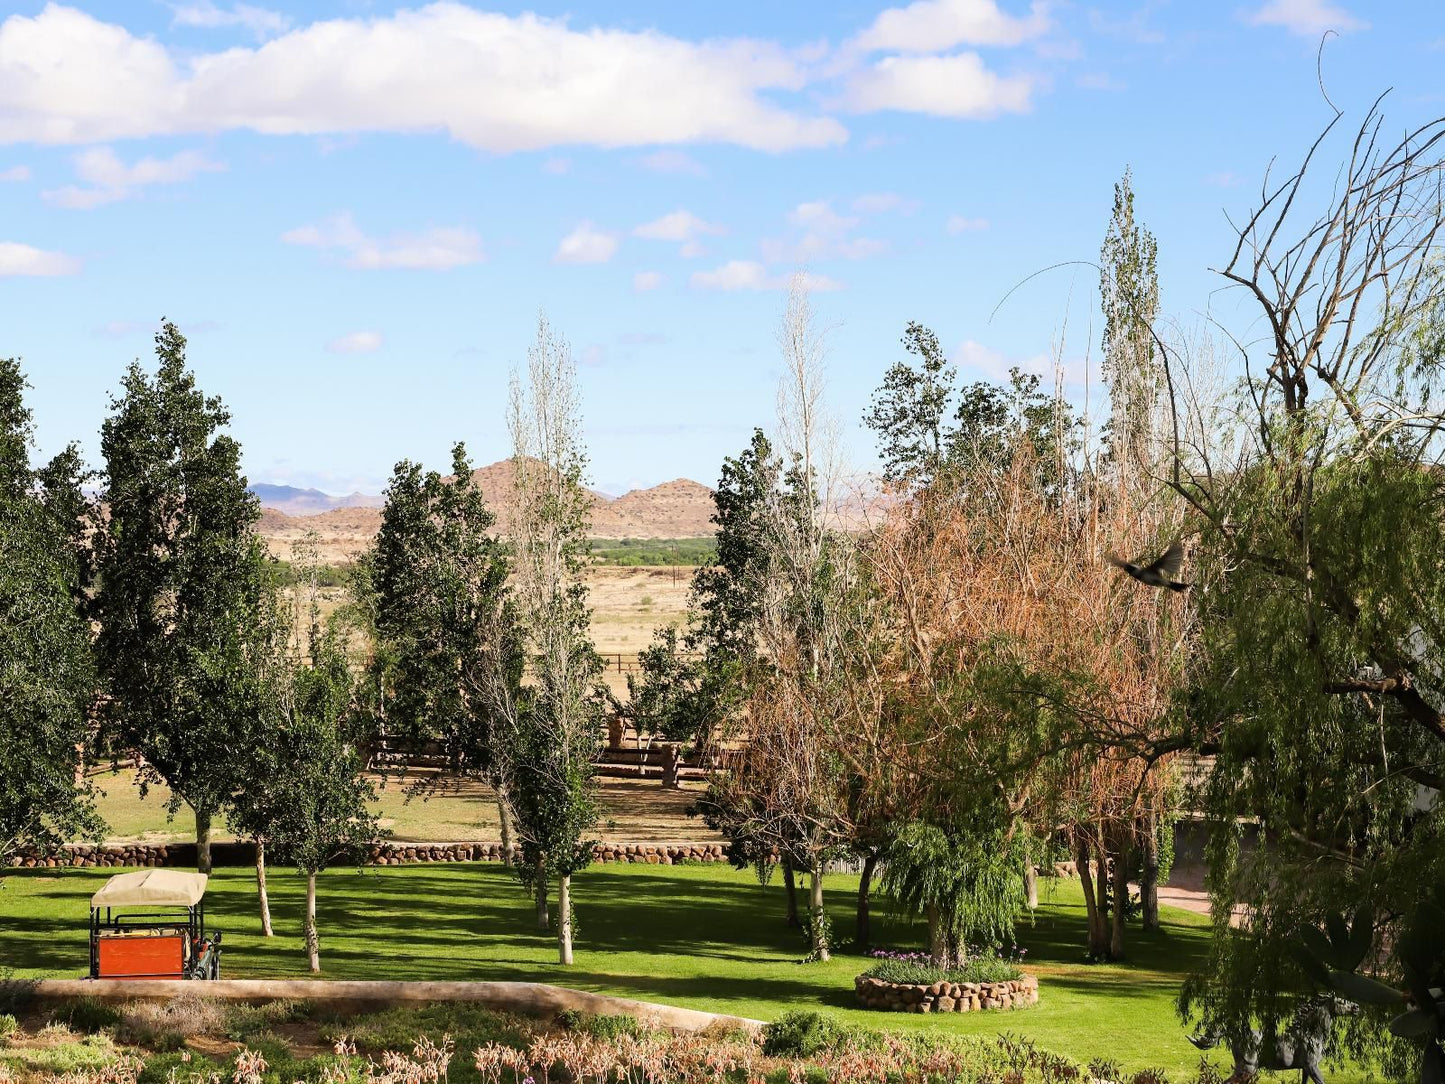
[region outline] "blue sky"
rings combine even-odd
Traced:
[[[1059,338],[1076,381],[1099,357],[1094,273],[1056,271],[1029,282],[990,316],[1013,284],[1056,261],[1096,258],[1117,177],[1132,166],[1139,216],[1157,236],[1163,310],[1190,324],[1206,312],[1249,333],[1250,310],[1212,274],[1232,247],[1226,215],[1246,212],[1272,156],[1293,163],[1330,115],[1315,76],[1321,32],[1325,89],[1353,120],[1387,87],[1387,131],[1445,114],[1445,7],[1436,0],[1232,0],[1138,4],[930,0],[890,8],[878,3],[391,4],[341,0],[308,4],[78,1],[0,5],[0,354],[23,357],[43,452],[78,438],[94,460],[98,427],[126,362],[143,356],[162,315],[182,325],[201,384],[230,405],[251,480],[377,492],[400,457],[444,467],[450,442],[465,438],[479,464],[504,457],[506,375],[523,360],[541,307],[571,343],[579,364],[594,483],[613,492],[683,476],[713,483],[721,461],[774,419],[781,284],[805,266],[828,337],[829,396],[858,469],[872,467],[871,436],[857,422],[909,319],[934,327],[969,379],[1000,377],[1011,364],[1040,367]]]

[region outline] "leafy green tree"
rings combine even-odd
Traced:
[[[1411,994],[1422,1014],[1389,1030],[1402,1005],[1366,1011],[1350,1030],[1356,1053],[1381,1052],[1396,1077],[1440,1081],[1442,1064],[1439,988],[1445,987],[1445,948],[1439,936],[1445,867],[1445,627],[1445,502],[1438,389],[1445,370],[1445,283],[1439,263],[1442,118],[1392,144],[1379,142],[1381,116],[1373,107],[1358,132],[1346,136],[1341,175],[1317,186],[1311,167],[1331,144],[1336,117],[1293,173],[1270,187],[1242,226],[1224,275],[1256,305],[1266,331],[1263,359],[1241,344],[1248,379],[1238,401],[1240,450],[1191,442],[1186,420],[1196,414],[1183,359],[1165,356],[1174,451],[1168,477],[1199,523],[1202,658],[1184,740],[1217,757],[1202,794],[1216,929],[1208,967],[1186,985],[1180,1008],[1226,1034],[1256,1019],[1267,1032],[1282,1029],[1301,998],[1317,996],[1327,978],[1292,947],[1341,926],[1368,943],[1346,965]],[[1237,902],[1252,910],[1247,929],[1230,929],[1227,916]],[[1261,844],[1251,849],[1242,838],[1244,820],[1257,824]]]
[[[1110,392],[1110,417],[1106,437],[1112,456],[1138,484],[1153,488],[1146,475],[1154,462],[1154,427],[1160,392],[1160,374],[1155,352],[1153,325],[1158,315],[1157,244],[1152,234],[1135,219],[1131,172],[1127,169],[1115,186],[1113,211],[1100,254],[1100,295],[1104,318],[1103,339],[1103,375]]]
[[[273,690],[277,695],[265,742],[253,753],[245,786],[230,803],[232,826],[262,842],[276,859],[294,864],[307,880],[303,933],[310,971],[320,971],[319,936],[316,918],[317,875],[338,862],[361,863],[368,845],[383,835],[374,812],[375,790],[363,773],[364,765],[356,739],[355,682],[344,636],[336,625],[323,629],[313,622],[307,637],[307,658],[288,655],[288,665]]]
[[[886,371],[882,385],[874,392],[863,421],[878,434],[885,481],[925,488],[937,475],[948,457],[947,412],[955,393],[956,368],[948,363],[935,332],[913,321],[908,322],[902,341],[907,353],[919,359],[917,368],[906,361],[896,362]]]
[[[31,467],[32,421],[22,397],[26,384],[16,359],[0,359],[0,765],[0,867],[19,848],[49,849],[79,834],[98,835],[103,828],[91,802],[91,787],[79,781],[82,748],[89,739],[88,712],[95,699],[96,685],[89,631],[78,605],[83,589],[81,513],[86,505],[79,484],[79,459],[72,445],[39,471]]]
[[[513,730],[520,705],[524,652],[514,606],[507,588],[508,561],[462,443],[453,448],[452,474],[448,479],[406,461],[397,465],[387,491],[381,526],[367,563],[379,649],[373,662],[385,682],[385,724],[387,732],[439,743],[454,770],[487,780],[497,792],[505,853],[511,854],[511,819],[503,754],[498,753],[501,736]]]
[[[747,696],[748,681],[763,664],[758,645],[758,629],[770,560],[768,545],[768,504],[779,483],[781,463],[761,430],[755,430],[748,447],[736,458],[726,457],[714,496],[715,557],[697,571],[689,592],[687,626],[681,633],[671,627],[658,630],[648,648],[639,655],[639,675],[628,674],[629,701],[622,710],[641,732],[706,750],[716,733],[735,721]]]
[[[555,876],[558,889],[558,945],[561,964],[573,963],[571,877],[591,861],[597,812],[593,763],[601,744],[606,693],[601,681],[602,663],[590,639],[586,588],[581,579],[590,523],[591,496],[582,482],[586,467],[575,368],[568,346],[541,317],[535,343],[529,351],[526,383],[513,375],[509,420],[513,448],[514,502],[508,528],[514,556],[514,595],[530,666],[527,698],[506,722],[510,730],[499,744],[505,755],[504,776],[521,843],[520,877],[537,895],[539,924],[546,923],[546,884]]]
[[[196,816],[198,868],[209,872],[212,821],[235,791],[239,768],[259,745],[268,692],[261,661],[269,656],[269,626],[262,618],[270,588],[263,547],[254,529],[261,512],[240,471],[240,445],[223,431],[230,418],[218,398],[205,396],[186,367],[185,338],[167,321],[156,336],[157,369],[153,377],[133,362],[100,433],[105,469],[101,519],[93,536],[99,585],[94,599],[99,628],[95,649],[105,692],[104,715],[117,741],[143,758],[142,784],[164,782],[170,789],[169,812],[188,804]]]

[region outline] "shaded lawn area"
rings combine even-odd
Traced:
[[[1132,960],[1128,964],[1084,965],[1084,910],[1077,881],[1046,881],[1038,915],[1018,928],[1029,970],[1041,977],[1040,1005],[1025,1011],[934,1016],[868,1012],[854,1007],[851,982],[867,963],[844,950],[826,964],[799,964],[805,949],[800,934],[785,925],[781,878],[760,887],[751,873],[717,865],[597,865],[574,877],[578,941],[574,968],[555,964],[556,941],[535,929],[531,904],[505,868],[489,863],[328,870],[319,881],[319,919],[324,977],[355,979],[512,980],[541,982],[769,1020],[793,1008],[819,1009],[868,1028],[970,1035],[1010,1032],[1077,1060],[1115,1058],[1127,1071],[1160,1066],[1176,1077],[1195,1068],[1198,1058],[1172,1008],[1182,976],[1202,958],[1209,934],[1204,917],[1165,907],[1158,935],[1130,928]],[[8,870],[0,890],[0,965],[19,977],[79,977],[86,971],[88,898],[113,871],[104,870]],[[304,881],[291,870],[275,869],[268,880],[278,936],[260,938],[251,870],[219,869],[207,895],[208,924],[224,932],[223,974],[228,977],[305,977],[301,932]],[[922,947],[923,925],[892,916],[880,900],[874,912],[874,942],[891,947]],[[840,939],[852,930],[857,877],[839,873],[826,879],[830,914]]]

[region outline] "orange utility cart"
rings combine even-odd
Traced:
[[[138,979],[219,979],[220,933],[205,934],[203,899],[207,883],[206,875],[165,869],[148,869],[114,876],[92,897],[90,927],[90,977]]]

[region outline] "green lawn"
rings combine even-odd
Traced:
[[[868,1027],[973,1034],[1011,1031],[1082,1062],[1097,1057],[1118,1059],[1127,1069],[1161,1066],[1177,1077],[1197,1064],[1198,1056],[1174,1015],[1173,1002],[1182,975],[1199,959],[1209,936],[1202,917],[1165,907],[1162,932],[1150,937],[1131,929],[1133,961],[1125,966],[1082,964],[1084,912],[1076,882],[1048,883],[1036,922],[1020,926],[1020,945],[1028,949],[1028,968],[1042,978],[1039,1007],[1011,1013],[922,1016],[865,1012],[852,1006],[852,979],[865,966],[859,957],[841,954],[826,964],[800,964],[802,939],[783,924],[781,882],[761,888],[750,874],[719,865],[677,866],[610,865],[591,868],[576,877],[577,964],[566,970],[555,963],[555,942],[533,929],[530,905],[504,867],[479,864],[332,870],[322,877],[319,905],[325,976],[357,978],[543,981],[622,996],[769,1019],[790,1008],[819,1008]],[[108,870],[11,871],[0,886],[0,964],[19,977],[73,977],[84,974],[88,896],[105,880]],[[219,870],[208,897],[211,924],[225,932],[224,973],[231,977],[303,976],[305,964],[300,933],[303,884],[294,873],[277,869],[269,879],[278,936],[268,941],[258,937],[253,879],[245,869]],[[922,927],[893,919],[881,903],[875,908],[875,942],[918,948]],[[827,881],[835,930],[850,931],[856,878],[838,874]]]

